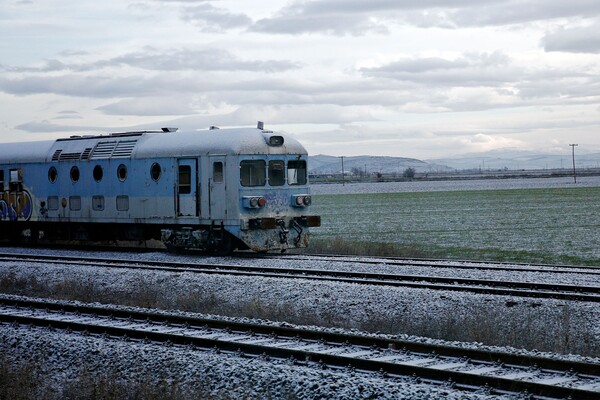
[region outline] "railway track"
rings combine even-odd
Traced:
[[[528,272],[534,272],[554,274],[577,274],[600,275],[600,266],[553,265],[545,264],[522,264],[516,263],[463,260],[458,261],[454,260],[427,259],[419,258],[385,257],[367,256],[355,256],[324,254],[313,254],[309,255],[280,255],[276,256],[268,255],[261,255],[258,257],[298,260],[315,260],[332,261],[342,263],[358,263],[376,265],[386,264],[392,266],[408,266],[427,267],[439,269],[468,270],[503,271]]]
[[[600,397],[600,365],[589,363],[438,345],[368,336],[334,333],[325,331],[200,318],[147,311],[134,311],[112,306],[98,307],[60,302],[11,298],[0,295],[0,323],[61,329],[68,333],[75,332],[106,337],[183,345],[232,353],[244,357],[261,357],[287,360],[299,365],[326,368],[350,368],[357,371],[379,372],[388,377],[414,376],[427,383],[446,385],[450,381],[455,389],[472,391],[486,389],[492,394],[509,394],[526,393],[537,398],[558,398],[587,399]]]
[[[62,256],[11,254],[0,254],[0,261],[18,263],[39,263],[59,265],[72,264],[93,267],[139,269],[182,273],[185,272],[242,276],[251,276],[336,282],[370,285],[429,289],[536,298],[546,298],[575,301],[600,302],[600,286],[590,286],[513,281],[462,278],[418,275],[373,273],[302,268],[292,268],[233,265],[205,263],[190,263],[155,261],[139,261]]]

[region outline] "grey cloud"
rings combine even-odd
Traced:
[[[82,134],[93,132],[110,132],[144,130],[153,130],[163,126],[177,127],[181,130],[191,130],[206,129],[211,126],[247,126],[251,124],[255,124],[257,120],[265,121],[267,125],[303,123],[309,120],[315,124],[340,124],[351,123],[357,118],[364,120],[374,120],[368,112],[336,106],[332,105],[328,106],[309,105],[282,107],[266,106],[262,105],[240,107],[229,113],[214,115],[202,115],[198,114],[134,126],[102,128],[81,125],[77,126],[63,125],[46,120],[29,122],[15,127],[16,129],[28,132],[40,133],[45,132],[71,132]]]
[[[151,70],[171,71],[178,70],[230,71],[240,70],[262,72],[270,72],[281,71],[298,68],[298,64],[287,61],[268,60],[250,61],[246,61],[240,60],[227,51],[219,49],[206,49],[200,50],[184,49],[167,52],[159,52],[152,49],[147,49],[147,51],[129,54],[112,59],[105,62],[106,66],[116,63]]]
[[[390,79],[418,84],[426,84],[442,86],[496,86],[505,82],[514,82],[523,76],[523,72],[516,68],[509,65],[509,58],[500,53],[470,54],[455,60],[448,60],[440,58],[405,59],[375,68],[364,68],[360,70],[365,76]]]
[[[191,7],[184,7],[181,12],[181,18],[198,26],[203,30],[210,31],[221,31],[238,28],[245,28],[252,24],[252,20],[247,15],[239,13],[232,13],[224,9],[216,8],[210,4],[204,3],[199,5]]]
[[[65,125],[56,124],[51,122],[47,120],[41,121],[33,121],[22,124],[15,126],[15,129],[33,133],[65,132],[69,132],[88,131],[97,130],[97,128],[85,127],[80,127]]]
[[[427,0],[418,2],[405,0],[377,0],[368,2],[361,0],[319,0],[317,1],[297,1],[282,9],[274,16],[257,21],[250,29],[261,32],[291,34],[317,32],[336,34],[351,34],[358,35],[373,31],[385,32],[387,26],[400,24],[427,27],[453,28],[475,26],[492,26],[518,24],[541,20],[576,17],[587,18],[600,15],[600,3],[596,0],[574,0],[567,2],[560,0],[483,0],[479,1],[467,0],[450,2],[441,0]]]
[[[58,120],[56,119],[82,119],[81,115],[76,111],[72,110],[64,110],[59,112],[58,111],[58,116],[52,119]]]
[[[183,115],[193,114],[195,110],[190,104],[194,102],[186,96],[180,96],[175,102],[172,97],[155,97],[141,98],[139,97],[123,100],[99,107],[96,109],[110,115],[125,115],[148,116]]]
[[[299,68],[300,64],[289,61],[281,60],[241,60],[225,50],[208,48],[209,49],[191,49],[185,48],[165,51],[148,47],[141,51],[122,55],[114,58],[87,63],[69,63],[53,59],[45,61],[43,65],[36,67],[13,67],[0,65],[0,69],[10,72],[52,72],[69,71],[82,72],[98,70],[104,68],[111,68],[119,66],[126,66],[154,71],[230,71],[277,72]]]
[[[174,126],[186,127],[191,130],[217,124],[217,126],[248,125],[249,121],[264,121],[267,125],[304,123],[308,120],[315,124],[337,124],[350,123],[358,120],[374,120],[370,113],[359,108],[347,108],[334,105],[295,105],[282,107],[278,106],[255,105],[240,107],[233,112],[221,115],[211,116],[196,115],[177,119],[165,122]]]
[[[46,93],[80,97],[90,97],[101,98],[146,96],[161,92],[186,92],[192,90],[202,90],[201,84],[185,79],[176,79],[166,74],[152,77],[128,76],[121,77],[97,76],[63,75],[50,77],[38,75],[12,79],[0,78],[0,90],[17,95],[26,95]]]
[[[600,37],[597,32],[600,32],[600,23],[597,22],[591,26],[567,29],[563,29],[547,34],[542,40],[545,51],[551,52],[556,51],[578,53],[600,53]]]
[[[518,85],[520,96],[526,99],[562,99],[562,101],[568,101],[571,103],[590,103],[594,104],[598,102],[600,90],[600,79],[594,75],[589,76],[571,77],[566,76],[562,78],[552,79],[541,79],[537,81],[531,81],[523,82]]]
[[[249,29],[256,32],[271,33],[286,33],[290,34],[309,33],[319,32],[337,35],[360,35],[368,33],[388,33],[387,29],[382,23],[378,23],[359,15],[345,15],[341,17],[328,15],[311,15],[307,16],[297,15],[283,16],[279,17],[259,20]]]
[[[573,0],[569,1],[557,0],[512,0],[508,1],[501,1],[481,7],[465,7],[451,12],[451,19],[459,26],[488,26],[517,24],[536,21],[552,19],[577,17],[588,18],[596,16],[600,14],[600,2],[593,0]]]
[[[297,79],[288,74],[231,73],[239,69],[212,71],[189,71],[196,58],[204,58],[201,50],[189,57],[183,52],[175,51],[176,58],[166,56],[167,65],[163,65],[157,51],[147,50],[99,62],[82,69],[85,73],[69,71],[60,73],[0,74],[0,90],[15,95],[25,95],[45,93],[84,98],[110,99],[96,109],[111,115],[191,115],[201,110],[236,107],[345,107],[352,110],[365,106],[418,112],[462,111],[491,109],[499,107],[516,107],[535,103],[549,105],[565,101],[569,104],[590,102],[597,99],[600,82],[599,77],[569,69],[527,69],[514,65],[511,59],[501,52],[465,54],[455,59],[435,58],[407,58],[375,68],[364,68],[358,71],[362,76],[349,75],[334,81],[327,77]],[[147,69],[153,65],[162,70],[151,73],[109,73],[101,66],[120,64]],[[215,66],[227,59],[227,53],[201,67]],[[185,70],[185,73],[175,73],[167,69]]]

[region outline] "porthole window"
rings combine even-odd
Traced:
[[[48,173],[48,178],[51,183],[55,183],[57,179],[58,175],[57,171],[55,167],[50,167]]]
[[[127,176],[127,168],[124,164],[120,164],[117,170],[117,175],[118,179],[122,182],[126,180]]]
[[[161,173],[161,168],[160,164],[156,163],[153,163],[151,167],[151,177],[154,181],[158,181],[160,179]]]
[[[70,171],[70,175],[71,179],[73,182],[77,182],[79,180],[80,176],[80,172],[78,167],[77,166],[73,166]]]
[[[96,182],[100,182],[102,180],[103,176],[103,170],[101,166],[100,165],[96,165],[93,170],[93,177]]]

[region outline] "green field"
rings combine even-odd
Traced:
[[[456,259],[469,259],[588,265],[600,265],[600,187],[576,187],[570,188],[496,190],[367,194],[314,195],[312,211],[322,215],[322,227],[313,230],[313,251],[343,251],[369,253],[383,252],[400,255]]]

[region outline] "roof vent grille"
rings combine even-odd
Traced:
[[[81,156],[81,153],[79,152],[72,152],[68,153],[62,152],[61,153],[59,157],[59,161],[68,161],[79,160]]]
[[[137,142],[137,138],[136,140],[127,140],[119,141],[112,154],[112,158],[126,158],[130,157]]]
[[[56,150],[52,157],[52,161],[58,161],[61,153],[62,151],[62,149],[57,149],[59,150]]]
[[[90,159],[107,159],[111,157],[113,151],[117,144],[117,141],[105,141],[103,142],[99,142],[95,147],[89,158]]]
[[[92,148],[85,148],[85,149],[82,154],[81,157],[82,160],[86,160],[89,159],[90,154],[92,150]]]

